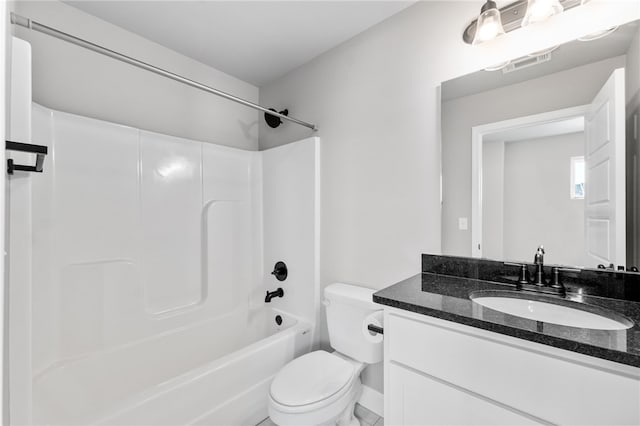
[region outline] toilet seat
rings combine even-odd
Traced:
[[[331,404],[342,397],[350,391],[359,373],[353,364],[339,356],[321,350],[306,354],[294,360],[284,367],[275,377],[270,388],[270,398],[273,404],[282,412],[292,413],[313,411]]]

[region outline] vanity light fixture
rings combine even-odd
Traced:
[[[584,36],[577,39],[579,41],[591,41],[599,39],[607,36],[611,34],[617,30],[619,26],[614,26],[604,30],[598,31]]]
[[[586,0],[518,0],[498,9],[503,32],[507,33],[528,24],[539,22],[541,16],[545,16],[549,17],[551,13],[558,10],[565,11],[584,4]],[[476,30],[484,20],[482,16],[488,9],[487,3],[491,3],[496,4],[492,1],[488,2],[482,7],[480,16],[468,25],[463,33],[463,40],[469,44],[477,44],[480,40],[476,41]],[[557,9],[559,4],[561,9]],[[526,24],[524,21],[527,16]],[[484,37],[479,35],[480,39]]]
[[[591,41],[606,37],[611,34],[617,30],[619,26],[616,25],[609,28],[586,35],[577,39],[579,41]],[[581,5],[583,5],[590,2],[592,0],[581,0]]]
[[[527,9],[525,16],[521,22],[522,27],[544,21],[555,15],[559,14],[565,10],[559,0],[528,0]]]
[[[505,33],[501,20],[501,15],[494,0],[487,0],[485,4],[482,6],[480,15],[477,21],[477,29],[476,29],[472,44],[475,45],[495,38]]]
[[[509,66],[511,63],[511,61],[505,61],[505,62],[497,64],[494,65],[483,69],[486,71],[496,71],[504,69],[504,68]]]
[[[546,55],[554,51],[559,48],[559,45],[556,45],[549,48],[531,53],[526,56],[533,57],[538,57],[542,55]]]

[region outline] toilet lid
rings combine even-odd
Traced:
[[[298,358],[286,365],[275,377],[270,389],[271,397],[280,404],[291,406],[298,406],[315,403],[328,398],[337,393],[349,383],[354,373],[354,366],[340,357],[331,354],[325,351],[315,351]]]

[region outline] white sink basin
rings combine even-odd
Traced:
[[[602,330],[618,330],[627,329],[633,326],[633,322],[624,316],[600,307],[540,295],[506,291],[477,291],[469,295],[473,302],[490,309],[512,315],[533,320],[560,325],[580,328]]]

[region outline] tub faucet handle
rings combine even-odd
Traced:
[[[270,273],[275,276],[278,281],[285,281],[288,275],[288,269],[286,265],[283,261],[279,261],[275,264],[274,269],[274,270]]]

